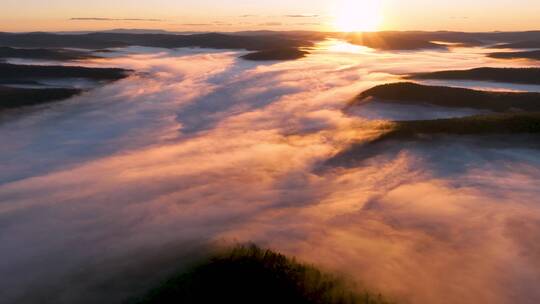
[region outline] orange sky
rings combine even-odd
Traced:
[[[299,29],[310,30],[339,30],[338,11],[346,10],[349,19],[353,19],[357,11],[357,28],[367,27],[364,20],[376,17],[365,7],[372,7],[374,2],[379,2],[380,10],[376,13],[381,21],[376,29],[381,30],[453,30],[468,31],[523,30],[540,29],[540,0],[487,0],[473,1],[467,0],[441,1],[415,0],[298,0],[294,1],[276,0],[265,2],[242,0],[231,1],[215,0],[156,0],[150,1],[130,0],[100,0],[88,1],[48,0],[4,0],[0,14],[0,31],[49,31],[72,30],[96,30],[116,28],[137,28],[160,29],[183,31],[231,31],[256,29],[287,30]],[[75,20],[71,18],[97,18],[93,20]]]

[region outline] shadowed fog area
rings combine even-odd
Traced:
[[[76,67],[97,68],[117,81],[93,86],[66,100],[0,112],[0,303],[122,303],[139,295],[142,303],[169,303],[143,299],[154,285],[190,281],[198,291],[223,276],[222,270],[231,267],[257,276],[288,291],[292,298],[315,292],[335,296],[333,285],[347,284],[326,275],[333,272],[352,285],[336,294],[356,301],[339,303],[401,303],[440,304],[462,303],[531,304],[540,303],[540,155],[538,131],[538,93],[522,91],[523,85],[489,77],[452,92],[460,96],[481,96],[483,105],[429,102],[432,91],[418,95],[414,90],[406,101],[374,96],[367,103],[355,103],[360,94],[381,85],[401,82],[402,76],[433,71],[461,71],[486,66],[497,68],[540,66],[536,63],[492,58],[493,49],[476,46],[481,39],[499,40],[500,35],[461,35],[456,48],[431,47],[439,34],[410,42],[414,51],[377,51],[362,44],[380,45],[375,36],[360,44],[359,37],[318,39],[314,45],[287,40],[295,47],[306,47],[310,50],[269,51],[260,39],[242,37],[221,50],[205,42],[170,41],[167,37],[150,41],[147,45],[126,44],[126,37],[89,35],[88,40],[65,40],[82,47],[111,49],[88,57],[78,53],[57,55],[77,58]],[[219,247],[250,242],[299,260],[293,261],[274,252],[248,248],[247,263],[236,264],[244,255],[200,265],[199,261]],[[373,146],[366,157],[365,146],[383,136],[392,131],[407,140],[392,138]],[[511,140],[499,138],[500,121],[505,121],[505,135],[519,133]],[[514,127],[513,115],[528,117],[527,126]],[[471,116],[490,121],[479,133]],[[23,37],[16,41],[15,47],[36,47]],[[428,88],[429,80],[419,78],[413,88]],[[438,86],[455,86],[454,79],[439,79]],[[26,63],[43,66],[42,58],[32,57]],[[68,47],[55,40],[49,40],[47,47]],[[364,290],[373,291],[373,299],[366,302]],[[181,43],[207,48],[175,48]],[[288,38],[272,38],[271,46]],[[246,41],[252,44],[248,49],[237,46]],[[279,273],[293,274],[294,282]],[[399,41],[383,48],[394,50]],[[363,151],[347,153],[360,145]],[[481,93],[488,89],[506,93]],[[276,271],[269,276],[265,265]],[[247,60],[241,56],[263,56]],[[44,82],[46,88],[59,86]],[[305,282],[298,290],[295,282]]]

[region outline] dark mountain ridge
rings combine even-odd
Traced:
[[[540,84],[540,68],[498,68],[484,67],[482,68],[477,68],[465,70],[451,70],[412,74],[407,77],[409,79],[428,79],[451,80],[467,80],[488,81],[523,84]]]
[[[79,60],[93,58],[98,58],[89,52],[85,52],[72,50],[58,49],[30,48],[22,48],[4,47],[0,47],[0,58],[15,58],[30,59],[53,60],[57,60],[61,61],[66,60]]]
[[[311,46],[313,42],[306,40],[296,39],[280,36],[249,36],[212,33],[184,35],[172,34],[147,34],[95,32],[97,33],[66,35],[68,34],[36,33],[26,33],[20,34],[4,33],[0,33],[0,46],[34,48],[38,47],[43,48],[72,48],[95,49],[134,46],[159,47],[168,48],[193,47],[224,49],[243,49],[256,51],[260,50],[271,49],[286,47],[292,47]]]
[[[530,92],[499,92],[483,91],[461,88],[437,86],[429,86],[405,82],[380,85],[372,88],[363,92],[353,101],[352,106],[356,105],[369,98],[375,98],[375,102],[384,102],[419,105],[431,105],[444,107],[461,108],[469,108],[496,111],[496,112],[513,111],[540,111],[540,93]]]

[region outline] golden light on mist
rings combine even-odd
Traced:
[[[342,0],[337,3],[334,15],[333,26],[335,30],[343,32],[366,32],[378,30],[383,20],[382,11],[382,5],[381,0]]]

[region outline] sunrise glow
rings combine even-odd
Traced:
[[[382,18],[381,0],[342,0],[337,3],[336,11],[333,22],[334,30],[346,32],[365,32],[378,30],[382,22],[383,16]]]

